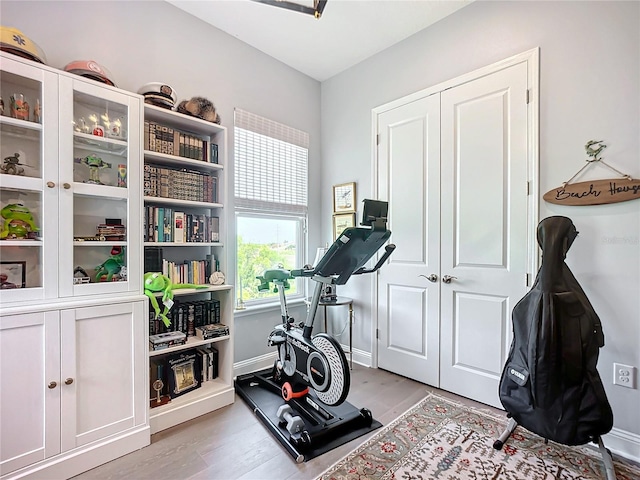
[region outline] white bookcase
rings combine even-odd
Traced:
[[[178,264],[187,261],[206,260],[208,256],[216,261],[210,263],[212,269],[225,273],[228,266],[224,242],[226,236],[227,214],[225,210],[225,201],[227,193],[227,178],[225,174],[227,154],[227,131],[225,127],[166,109],[147,104],[144,107],[144,122],[173,129],[174,148],[171,144],[156,148],[153,142],[160,139],[161,135],[151,134],[145,124],[144,174],[143,179],[145,192],[144,201],[145,248],[162,248],[162,258]],[[218,378],[202,382],[199,387],[162,405],[150,409],[150,425],[152,434],[230,404],[234,402],[233,369],[233,287],[227,284],[211,285],[208,278],[179,283],[207,283],[206,288],[173,290],[177,302],[213,298],[220,302],[220,322],[229,327],[229,335],[204,341],[190,335],[186,344],[156,351],[149,349],[149,358],[161,359],[168,355],[205,345],[214,345],[219,355]],[[184,214],[186,231],[186,214],[218,217],[218,238],[201,238],[187,231],[181,242],[177,241],[174,216],[176,212]],[[194,199],[179,193],[183,183],[181,171],[197,172],[212,177],[216,183],[215,196],[208,188],[206,198]],[[198,160],[184,157],[178,145],[180,133],[196,140],[196,150],[206,144],[206,159]],[[148,215],[148,207],[162,208],[170,229],[158,236],[154,232],[156,227],[165,224]],[[217,164],[212,161],[211,144],[217,145]],[[171,131],[165,131],[163,138],[172,138]],[[152,165],[156,170],[149,170]],[[150,377],[150,384],[155,380]]]
[[[141,194],[142,152],[141,146],[143,105],[142,97],[5,53],[0,53],[0,93],[5,105],[0,121],[0,160],[5,166],[18,159],[18,170],[4,168],[0,174],[0,210],[3,214],[0,241],[0,430],[0,478],[7,479],[33,475],[42,478],[67,478],[150,444],[146,381],[147,374],[146,299],[142,290]],[[106,219],[117,219],[125,229],[124,237],[95,240],[98,224],[106,224]],[[11,104],[11,96],[29,103],[28,114],[17,115]],[[109,120],[117,120],[121,128],[107,131]]]

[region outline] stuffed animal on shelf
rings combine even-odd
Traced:
[[[214,104],[204,97],[193,97],[189,100],[185,100],[181,101],[177,108],[177,112],[184,114],[193,116],[214,123],[221,124],[221,118],[217,113]]]
[[[198,289],[207,288],[207,285],[183,284],[174,284],[169,277],[157,272],[149,272],[144,274],[144,293],[150,300],[155,312],[155,318],[161,318],[166,327],[170,326],[171,322],[167,315],[173,304],[173,290],[179,289],[192,288]],[[161,312],[156,296],[157,293],[162,293],[162,302],[164,307]]]
[[[100,282],[103,275],[106,275],[106,281],[108,282],[112,281],[113,276],[120,273],[125,264],[125,257],[124,248],[118,246],[114,246],[111,251],[111,256],[103,263],[96,267],[95,282]]]

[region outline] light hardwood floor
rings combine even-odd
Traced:
[[[297,464],[252,412],[242,399],[237,396],[234,404],[159,433],[152,436],[151,445],[77,476],[76,480],[136,479],[173,480],[182,479],[259,480],[312,479],[370,437],[373,433],[366,435],[302,464]],[[348,401],[358,408],[366,407],[371,410],[375,419],[386,425],[422,399],[432,389],[424,384],[381,370],[368,368],[354,364]]]
[[[310,480],[315,478],[327,468],[368,439],[375,431],[302,464],[297,464],[257,418],[240,397],[236,396],[235,403],[210,414],[202,416],[152,436],[151,445],[77,476],[76,480],[103,480],[112,479],[147,480]],[[386,425],[394,420],[432,391],[470,406],[503,414],[500,410],[425,385],[385,371],[353,365],[351,387],[348,401],[358,408],[366,407],[371,410],[375,419]]]

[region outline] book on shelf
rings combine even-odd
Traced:
[[[207,340],[220,337],[229,335],[229,330],[228,326],[220,323],[216,323],[212,324],[209,324],[196,327],[195,332],[197,337],[203,340]]]
[[[185,213],[177,211],[174,214],[174,229],[173,234],[175,243],[183,243],[185,239],[184,236],[184,219]]]
[[[218,195],[218,180],[216,175],[194,169],[163,166],[147,163],[144,168],[144,174],[143,183],[145,196],[211,203],[217,203]]]
[[[192,301],[184,301],[174,298],[174,304],[167,314],[167,316],[170,320],[170,324],[167,328],[160,318],[156,318],[154,310],[150,308],[149,317],[149,334],[153,336],[158,334],[176,331],[181,332],[188,337],[188,324],[190,309],[193,314],[193,335],[196,335],[196,329],[205,325],[220,323],[221,318],[220,301],[217,299],[211,299]],[[158,299],[159,304],[163,309],[162,300]]]
[[[201,366],[201,377],[203,382],[207,381],[212,379],[212,366],[208,350],[204,347],[200,347],[196,349],[196,350],[200,358]]]
[[[171,331],[152,335],[149,336],[149,342],[151,349],[155,351],[164,349],[175,346],[182,345],[186,343],[186,336],[183,332],[179,331]]]
[[[166,360],[169,388],[169,394],[171,398],[175,398],[200,387],[202,380],[202,370],[198,353],[195,349],[188,350],[172,354],[166,356]]]
[[[198,136],[183,132],[177,129],[149,120],[145,120],[144,125],[144,148],[148,151],[197,160],[206,161],[204,148],[205,146],[205,140]]]
[[[162,247],[154,246],[147,246],[144,250],[144,272],[162,272],[163,252]]]

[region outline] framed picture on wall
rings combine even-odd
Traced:
[[[336,214],[356,211],[356,186],[355,182],[351,182],[333,186],[333,209]]]
[[[339,214],[333,215],[333,240],[335,241],[343,231],[347,228],[355,226],[356,217],[356,213],[348,213],[344,214]]]
[[[0,289],[26,288],[26,261],[2,261],[0,264]]]

